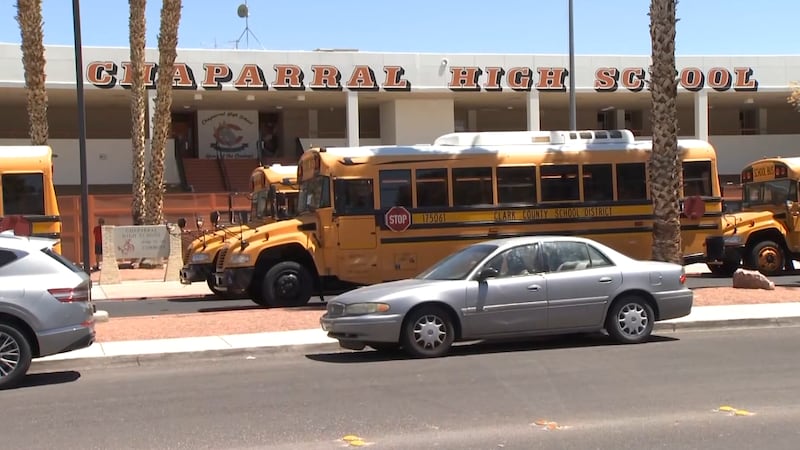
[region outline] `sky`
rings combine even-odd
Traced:
[[[245,0],[184,0],[179,33],[179,48],[234,49],[239,38],[238,49],[311,50],[319,48],[343,48],[383,52],[568,54],[568,0],[506,0],[499,3],[477,0],[401,0],[349,1],[309,0],[299,1],[249,0],[249,33],[245,32],[245,20],[237,16],[237,7]],[[677,6],[678,21],[676,44],[676,55],[800,55],[800,36],[797,32],[797,19],[800,15],[800,0],[680,0]],[[650,55],[649,0],[574,0],[574,47],[576,55]],[[80,0],[81,32],[83,46],[128,47],[128,2],[124,0]],[[43,0],[44,40],[47,45],[73,45],[72,0]],[[20,42],[15,0],[0,0],[0,42]],[[147,47],[156,47],[161,1],[149,0],[147,7]]]

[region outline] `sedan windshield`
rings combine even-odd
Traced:
[[[496,250],[498,246],[486,244],[479,244],[466,247],[444,258],[416,277],[417,279],[436,280],[457,280],[464,279],[482,261],[490,254]]]

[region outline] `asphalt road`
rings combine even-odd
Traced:
[[[602,336],[534,340],[523,343],[470,345],[457,348],[452,356],[431,360],[413,360],[374,352],[276,353],[206,358],[170,358],[114,367],[78,367],[74,361],[46,367],[34,365],[26,386],[0,393],[3,409],[0,431],[4,448],[47,449],[213,449],[277,448],[330,449],[346,447],[341,438],[352,434],[376,448],[509,449],[555,448],[559,449],[742,448],[796,449],[800,438],[800,360],[797,356],[800,327],[703,331],[664,334],[654,342],[631,346],[615,345]],[[559,426],[549,431],[535,423],[539,420],[553,421]],[[740,410],[740,416],[717,410],[725,405]]]
[[[132,300],[122,301],[116,300],[96,301],[97,308],[108,312],[110,317],[124,317],[168,314],[242,310],[262,308],[247,299],[225,300],[218,300],[210,295],[206,297],[172,299],[160,298],[154,298],[143,300]],[[693,288],[723,286],[731,286],[731,278],[716,278],[707,273],[700,276],[692,276],[687,278],[687,286]],[[794,273],[770,278],[778,285],[783,286],[800,286],[800,273]],[[327,301],[336,297],[333,295],[324,297]],[[319,303],[319,299],[312,299],[312,303]]]

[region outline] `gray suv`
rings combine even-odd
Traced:
[[[0,235],[0,389],[11,387],[20,382],[27,372],[33,358],[66,352],[90,346],[94,342],[95,336],[90,277],[78,266],[51,249],[57,241],[50,239],[22,237],[3,231]]]

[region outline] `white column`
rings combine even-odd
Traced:
[[[541,127],[540,120],[540,110],[539,93],[537,89],[533,88],[527,93],[527,127],[528,131],[540,131]]]
[[[319,133],[318,120],[318,109],[309,109],[308,112],[309,138],[317,138]]]
[[[767,129],[768,131],[767,125],[768,117],[767,108],[760,107],[758,111],[758,122],[759,134],[762,135],[768,134]]]
[[[615,128],[618,129],[624,129],[626,128],[626,124],[625,117],[626,111],[624,108],[620,108],[615,110]]]
[[[708,141],[709,137],[708,114],[708,96],[706,90],[699,90],[694,95],[694,114],[695,136],[698,139]]]
[[[347,146],[354,147],[359,146],[359,122],[358,99],[358,93],[353,91],[347,91],[346,116]]]
[[[473,109],[469,109],[467,112],[467,127],[466,131],[470,132],[474,132],[478,131],[477,118],[477,110]]]

